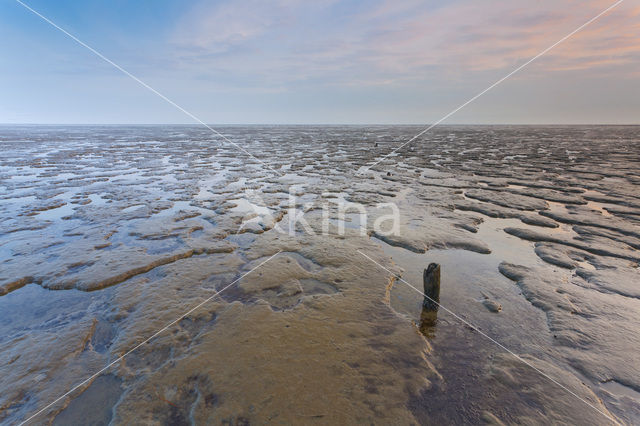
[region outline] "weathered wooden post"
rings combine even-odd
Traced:
[[[436,263],[430,263],[428,267],[424,270],[423,275],[424,297],[419,330],[425,337],[430,338],[434,337],[435,327],[437,320],[437,316],[439,304],[440,282],[440,265]]]
[[[425,297],[423,301],[423,308],[430,311],[436,311],[439,305],[440,283],[440,265],[436,263],[430,263],[423,273],[423,279],[424,293]]]

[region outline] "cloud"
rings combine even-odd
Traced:
[[[378,67],[393,65],[405,68],[407,72],[427,66],[435,66],[479,71],[512,67],[534,56],[598,13],[612,3],[603,1],[579,2],[580,12],[576,14],[575,1],[568,5],[550,1],[528,2],[526,8],[502,1],[485,1],[460,3],[433,11],[418,11],[400,22],[386,23],[387,31],[380,31],[371,41],[379,57]],[[634,16],[637,11],[620,8],[603,17],[548,53],[544,60],[549,69],[585,69],[594,66],[593,57],[609,58],[599,61],[598,65],[627,63],[640,53],[640,41],[637,36],[640,25],[640,21]],[[619,35],[623,30],[628,35]]]
[[[426,78],[466,79],[469,73],[511,69],[535,55],[610,5],[609,1],[572,1],[543,0],[522,5],[503,0],[436,2],[381,0],[361,4],[345,3],[329,0],[312,3],[294,0],[267,2],[251,0],[247,2],[200,3],[181,18],[172,40],[177,60],[185,66],[206,66],[217,79],[225,75],[233,75],[241,85],[280,87],[309,84],[357,86],[407,84]],[[588,70],[625,66],[640,59],[639,19],[640,8],[623,4],[547,54],[538,64],[542,71]],[[233,85],[234,77],[225,83]]]

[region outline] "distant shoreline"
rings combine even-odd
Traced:
[[[309,126],[318,127],[322,126],[331,127],[384,127],[388,126],[401,127],[429,127],[431,123],[414,124],[390,123],[296,123],[226,123],[222,124],[208,123],[208,125],[218,127],[302,127]],[[196,123],[0,123],[0,127],[18,127],[22,126],[26,127],[53,126],[59,127],[63,126],[82,127],[192,127],[204,127],[200,124]],[[544,123],[528,124],[506,123],[481,123],[477,124],[469,123],[453,123],[449,124],[440,124],[436,127],[553,127],[625,127],[640,126],[640,123],[624,123],[620,124],[610,123]]]

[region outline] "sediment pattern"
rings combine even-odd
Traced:
[[[0,128],[0,328],[0,390],[0,422],[19,423],[188,310],[281,250],[273,259],[35,419],[42,423],[112,422],[175,423],[302,423],[549,422],[590,424],[637,423],[640,419],[640,271],[640,143],[637,127],[440,127],[388,158],[384,156],[421,129],[409,126],[339,127],[225,127],[222,132],[283,175],[276,175],[232,146],[219,143],[205,128],[173,127],[6,127]],[[598,412],[441,310],[435,327],[420,326],[422,297],[359,254],[359,250],[419,288],[423,269],[432,261],[442,264],[441,302],[602,412]],[[400,211],[399,235],[388,235],[373,225],[390,213],[382,203],[394,203]],[[359,203],[366,209],[366,223],[355,209],[341,220],[336,201]],[[304,214],[304,222],[291,221],[291,207]],[[329,226],[322,219],[328,204]],[[382,158],[370,171],[364,167]]]

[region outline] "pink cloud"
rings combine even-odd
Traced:
[[[317,21],[309,23],[309,3],[290,0],[282,0],[268,5],[262,2],[226,3],[212,7],[197,7],[182,20],[174,41],[182,50],[184,59],[210,61],[212,65],[228,72],[236,72],[240,66],[245,73],[252,66],[257,76],[275,82],[322,79],[329,84],[333,82],[348,84],[390,84],[410,81],[426,74],[445,73],[450,76],[472,72],[511,69],[535,55],[609,6],[611,1],[540,0],[519,5],[506,0],[458,1],[434,7],[419,1],[385,0],[347,18],[334,16],[336,1],[314,2],[313,13],[317,13]],[[619,72],[629,76],[635,68],[627,66],[640,60],[640,7],[624,3],[560,45],[536,62],[531,72],[580,71],[617,67]],[[232,55],[223,61],[211,59],[211,55],[232,51]],[[189,57],[189,48],[193,48],[195,53]],[[340,26],[332,23],[340,17]]]

